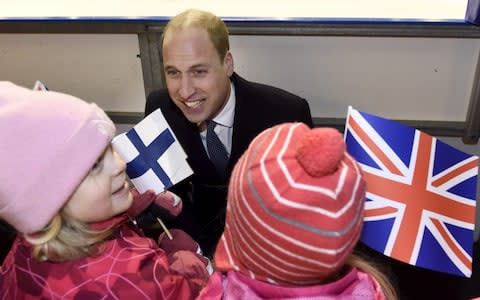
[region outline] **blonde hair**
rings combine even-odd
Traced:
[[[394,287],[391,282],[387,277],[380,269],[381,268],[373,263],[373,262],[358,254],[353,253],[349,258],[346,263],[348,266],[355,267],[366,273],[370,275],[377,281],[380,286],[383,293],[388,300],[397,300],[398,296]]]
[[[24,234],[24,238],[33,245],[32,253],[32,257],[39,261],[52,261],[56,262],[73,260],[84,257],[93,256],[100,254],[102,245],[104,241],[113,235],[113,229],[109,228],[99,231],[90,230],[88,224],[74,220],[61,212],[56,215],[44,229],[33,234]]]
[[[161,40],[163,45],[164,36],[168,31],[182,29],[192,27],[201,28],[206,30],[222,62],[230,48],[229,43],[229,33],[226,24],[217,16],[209,12],[193,9],[189,9],[175,16],[168,22],[163,31]]]

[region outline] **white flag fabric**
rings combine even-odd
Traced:
[[[113,139],[112,144],[114,149],[127,163],[127,174],[131,181],[140,193],[143,193],[149,189],[153,190],[156,194],[165,190],[194,173],[186,161],[187,156],[168,124],[161,111],[157,109],[128,131],[117,136]]]
[[[32,89],[32,90],[37,91],[46,91],[48,90],[47,86],[43,83],[40,81],[38,79],[35,83],[33,88]]]

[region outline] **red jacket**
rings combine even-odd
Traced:
[[[179,251],[168,255],[152,240],[140,235],[132,229],[130,224],[122,223],[115,238],[105,242],[105,248],[101,255],[96,257],[88,257],[77,260],[58,263],[48,262],[38,262],[31,257],[31,246],[22,238],[18,237],[0,269],[0,299],[131,299],[135,300],[148,299],[194,299],[208,280],[208,274],[205,268],[205,264],[193,253],[188,251]]]

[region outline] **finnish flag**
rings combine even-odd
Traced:
[[[112,144],[114,149],[127,163],[127,174],[133,184],[141,194],[150,189],[156,193],[160,193],[194,173],[186,161],[187,156],[168,124],[161,111],[157,109],[128,131],[117,136],[113,139]]]

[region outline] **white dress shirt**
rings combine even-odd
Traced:
[[[212,120],[217,123],[217,124],[214,130],[217,135],[227,151],[230,156],[232,146],[233,126],[236,99],[235,94],[235,89],[233,83],[230,83],[230,95],[228,99],[226,104],[217,116]],[[207,151],[207,156],[208,154],[206,139],[206,134],[207,130],[206,129],[200,132],[202,142],[204,147]]]

